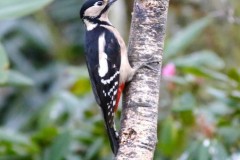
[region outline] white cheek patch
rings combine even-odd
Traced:
[[[108,70],[107,54],[104,51],[104,49],[106,44],[105,40],[104,36],[105,38],[105,34],[103,32],[102,36],[101,34],[98,40],[98,45],[99,49],[98,47],[99,55],[99,63],[98,72],[100,77],[104,77],[107,74]]]
[[[98,16],[101,12],[102,9],[97,6],[93,6],[89,8],[84,12],[84,16],[94,17]]]

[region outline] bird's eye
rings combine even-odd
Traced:
[[[99,6],[102,6],[103,4],[103,2],[102,1],[98,1],[96,4]]]

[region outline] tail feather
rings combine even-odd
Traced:
[[[111,118],[107,116],[107,114],[103,114],[106,128],[107,133],[110,143],[110,144],[112,151],[114,154],[115,155],[117,154],[119,146],[119,137],[117,132],[115,128],[114,117],[111,117]],[[108,119],[110,118],[110,120]]]
[[[117,133],[114,127],[110,127],[107,123],[106,125],[107,127],[106,126],[108,136],[109,138],[111,148],[115,156],[117,154],[119,146],[119,138]]]

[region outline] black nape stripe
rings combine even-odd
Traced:
[[[100,18],[102,14],[106,12],[109,8],[110,7],[108,3],[106,6],[96,18]]]

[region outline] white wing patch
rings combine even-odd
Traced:
[[[103,34],[99,36],[98,43],[99,49],[98,47],[99,55],[99,63],[98,72],[100,77],[104,77],[108,71],[107,55],[104,51],[104,49],[106,44],[105,37],[104,39],[105,35],[103,32]]]

